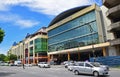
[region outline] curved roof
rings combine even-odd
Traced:
[[[83,6],[70,9],[61,13],[52,20],[48,27],[49,27],[54,24],[67,17],[75,13],[76,12],[77,12],[91,5],[85,5],[87,6]]]

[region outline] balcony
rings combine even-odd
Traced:
[[[119,19],[120,21],[120,5],[117,5],[117,6],[110,9],[106,12],[106,16],[111,19],[114,20],[118,21],[115,19]]]
[[[111,46],[112,45],[116,45],[120,44],[120,37],[119,39],[115,39],[110,41]]]
[[[120,0],[103,0],[103,6],[104,4],[107,8],[111,8],[119,4],[120,4]]]
[[[120,21],[112,24],[108,27],[108,31],[113,32],[111,31],[116,31],[120,30]]]

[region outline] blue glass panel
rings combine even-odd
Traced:
[[[88,13],[73,20],[58,27],[48,32],[48,36],[51,36],[57,33],[59,33],[66,30],[71,29],[71,28],[79,26],[85,23],[86,23],[96,20],[95,13],[95,11],[92,11]]]
[[[82,46],[90,45],[94,43],[99,43],[98,34],[98,28],[97,30],[96,20],[95,13],[96,12],[92,11],[88,13],[69,22],[58,27],[49,31],[48,34],[49,39],[48,40],[48,46],[49,44],[48,49],[50,51],[55,51],[67,49],[73,48],[77,47]]]

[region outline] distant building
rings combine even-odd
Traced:
[[[62,13],[55,17],[49,25],[47,30],[48,32],[48,55],[49,55],[51,60],[59,61],[72,60],[83,60],[81,61],[87,60],[92,57],[108,56],[107,49],[109,45],[110,47],[110,43],[109,42],[105,42],[107,41],[106,32],[102,16],[102,12],[100,8],[96,5],[95,4],[91,6],[86,6],[78,7],[68,10]]]
[[[34,64],[42,61],[47,61],[48,60],[47,53],[47,48],[48,50],[47,45],[47,38],[48,40],[47,34],[46,27],[42,27],[42,28],[33,34],[29,34],[29,32],[26,36],[24,40],[23,38],[23,41],[20,41],[20,42],[16,44],[14,43],[13,45],[8,52],[9,54],[13,54],[17,55],[18,59],[22,60],[24,63],[29,63],[27,64],[34,63]]]
[[[108,52],[109,50],[109,55],[112,56],[116,56],[120,55],[120,0],[103,0],[103,4],[106,8],[107,6],[107,9],[105,13],[106,17],[111,21],[105,26],[107,26],[107,30],[108,34],[110,34],[112,35],[108,37],[108,41],[109,41],[111,46],[109,47]]]

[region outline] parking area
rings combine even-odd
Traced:
[[[92,77],[94,76],[86,75],[74,75],[74,73],[70,71],[69,72],[66,68],[65,69],[63,65],[56,65],[54,66],[54,65],[50,67],[52,68],[40,68],[36,66],[29,67],[25,67],[25,69],[21,68],[23,67],[9,66],[0,66],[0,77]],[[120,70],[116,70],[112,69],[109,74],[111,75],[106,77],[119,77],[120,75]]]

